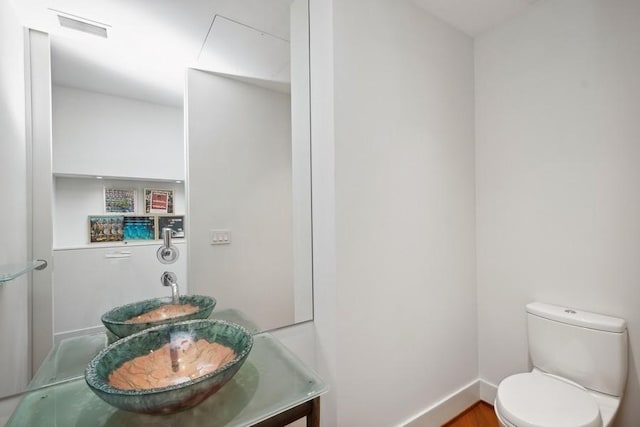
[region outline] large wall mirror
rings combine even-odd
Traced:
[[[266,14],[275,17],[270,21],[281,23],[269,31],[263,30],[268,24],[244,22],[218,15],[214,20],[200,54],[198,69],[188,69],[186,98],[188,179],[187,184],[189,223],[188,232],[190,289],[196,293],[216,295],[222,306],[239,310],[255,320],[261,328],[271,329],[311,319],[311,231],[309,109],[308,9],[306,0],[282,2],[282,10],[272,9]]]
[[[40,295],[36,285],[33,298],[50,299],[53,325],[32,325],[51,332],[54,344],[67,337],[101,329],[100,315],[113,306],[169,294],[158,279],[164,270],[176,271],[183,292],[211,295],[219,301],[216,310],[236,310],[264,331],[312,320],[311,196],[310,163],[308,0],[164,0],[26,1],[18,6],[27,26],[48,33],[51,46],[52,170],[37,172],[51,175],[52,273],[51,292]],[[179,264],[161,265],[154,256],[160,241],[89,241],[88,216],[104,215],[104,189],[133,189],[137,208],[126,215],[147,216],[145,194],[149,188],[172,191],[172,215],[184,216],[185,234],[173,239],[181,254]]]

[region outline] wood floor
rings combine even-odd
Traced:
[[[481,401],[473,405],[455,418],[447,423],[442,426],[444,427],[499,427],[499,424],[495,414],[493,406],[485,402]]]

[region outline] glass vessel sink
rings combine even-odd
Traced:
[[[168,414],[195,406],[224,386],[235,374],[245,361],[253,345],[253,336],[243,326],[220,320],[193,320],[157,326],[131,335],[108,346],[92,359],[87,368],[85,375],[86,382],[95,394],[109,404],[124,410],[149,414]]]
[[[101,320],[105,327],[118,338],[123,338],[151,327],[166,324],[182,321],[208,318],[216,304],[216,300],[210,296],[192,295],[181,295],[179,299],[179,305],[172,304],[172,298],[157,298],[124,305],[115,308],[102,315]],[[114,341],[111,336],[109,341]],[[185,308],[191,308],[190,312]]]

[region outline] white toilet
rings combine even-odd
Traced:
[[[516,374],[506,378],[499,384],[494,407],[500,423],[505,427],[611,427],[619,406],[626,383],[628,364],[628,343],[626,321],[622,319],[540,303],[531,303],[526,306],[528,331],[529,355],[534,368],[531,372]]]

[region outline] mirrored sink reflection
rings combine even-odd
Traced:
[[[131,303],[117,307],[102,315],[101,319],[103,324],[112,335],[108,341],[112,342],[119,338],[123,338],[151,327],[182,321],[208,318],[216,304],[216,300],[212,297],[199,295],[180,295],[177,305],[171,298],[158,298]]]

